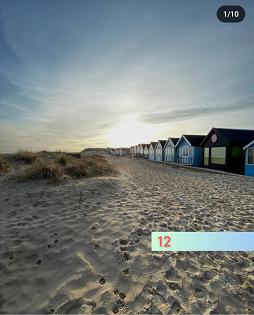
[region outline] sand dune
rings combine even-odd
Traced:
[[[106,313],[197,314],[254,313],[254,252],[151,252],[151,231],[254,231],[253,215],[254,207],[254,179],[227,175],[198,173],[156,164],[141,160],[108,156],[109,161],[118,166],[121,175],[113,177],[101,177],[66,182],[57,186],[41,181],[21,183],[16,182],[11,174],[0,177],[0,189],[1,193],[0,214],[1,235],[0,240],[0,313],[39,313],[102,314]]]

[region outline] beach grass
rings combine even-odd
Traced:
[[[23,172],[21,176],[21,181],[44,179],[48,179],[52,183],[59,183],[66,179],[71,178],[86,178],[96,176],[102,176],[111,175],[117,171],[114,166],[108,163],[108,161],[102,156],[98,154],[89,154],[81,158],[75,155],[61,153],[61,155],[56,155],[55,160],[53,161],[46,161],[40,158]]]
[[[11,171],[12,169],[9,163],[4,159],[2,155],[0,155],[0,173],[5,173]]]
[[[32,163],[39,159],[39,158],[38,154],[30,151],[24,150],[19,150],[14,156],[15,159],[21,161],[25,161],[23,162],[30,164],[28,163]]]

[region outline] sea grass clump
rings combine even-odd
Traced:
[[[38,154],[30,151],[24,150],[19,150],[14,156],[15,159],[20,161],[24,161],[24,162],[29,164],[39,160],[39,158]]]
[[[0,156],[0,173],[5,173],[11,171],[12,169],[10,165],[4,158],[1,154]]]

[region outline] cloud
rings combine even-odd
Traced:
[[[228,104],[218,104],[203,106],[193,107],[181,109],[158,113],[154,113],[140,117],[139,120],[141,122],[153,124],[158,124],[170,122],[174,122],[178,121],[185,120],[192,118],[199,117],[216,114],[221,113],[236,111],[240,111],[254,108],[254,96],[251,96],[244,99],[234,103]]]

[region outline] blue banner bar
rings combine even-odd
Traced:
[[[152,246],[151,245],[152,251],[254,251],[254,232],[152,232],[151,238]]]

